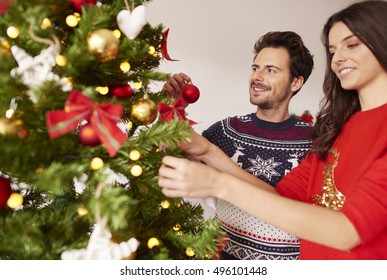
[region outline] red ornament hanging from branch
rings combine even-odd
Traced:
[[[125,85],[113,86],[109,89],[109,93],[118,98],[118,99],[129,98],[133,95],[133,90],[130,85],[126,84]]]
[[[181,88],[180,93],[181,98],[187,103],[194,103],[198,100],[200,96],[200,92],[198,88],[195,85],[191,84],[186,84]]]
[[[65,103],[65,109],[63,110],[51,111],[47,113],[47,119],[46,119],[49,136],[52,138],[56,138],[73,130],[83,121],[88,121],[98,137],[108,152],[110,157],[114,157],[119,149],[127,139],[127,135],[123,133],[117,125],[122,116],[124,108],[119,104],[114,104],[102,103],[98,105],[94,103],[80,92],[73,89]]]

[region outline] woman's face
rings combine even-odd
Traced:
[[[342,88],[349,90],[357,90],[359,94],[368,88],[370,88],[381,79],[385,79],[386,73],[376,58],[367,46],[342,22],[337,22],[332,27],[329,33],[328,39],[329,41],[329,50],[332,56],[331,67],[332,70],[340,80]]]

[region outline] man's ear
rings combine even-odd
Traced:
[[[291,90],[294,92],[298,91],[303,86],[304,82],[304,78],[301,76],[297,77],[294,77],[294,78],[291,84]]]

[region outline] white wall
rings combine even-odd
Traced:
[[[322,83],[325,66],[325,56],[320,37],[322,27],[329,16],[354,0],[240,0],[236,1],[218,0],[155,0],[147,5],[147,18],[152,25],[163,24],[166,28],[170,28],[168,40],[168,49],[171,57],[179,60],[178,62],[166,61],[161,64],[160,70],[169,73],[186,72],[201,91],[200,99],[187,107],[188,118],[200,123],[193,127],[199,133],[213,123],[228,116],[239,115],[255,112],[255,108],[249,102],[248,82],[253,56],[252,49],[257,38],[269,31],[282,31],[289,30],[294,31],[301,35],[306,45],[315,57],[315,69],[303,88],[291,102],[290,113],[302,114],[303,110],[310,110],[314,116],[318,109],[318,105],[322,95]]]

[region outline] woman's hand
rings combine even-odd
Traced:
[[[198,134],[194,131],[192,131],[190,140],[179,143],[179,146],[182,152],[191,157],[195,160],[200,161],[204,161],[204,160],[206,156],[210,156],[210,148],[214,145],[210,142],[204,137]]]
[[[162,160],[162,165],[159,170],[159,176],[158,183],[161,188],[164,195],[171,197],[186,197],[203,198],[212,196],[217,185],[215,181],[219,172],[212,168],[204,164],[188,160],[189,159],[178,158],[170,156],[165,156]]]

